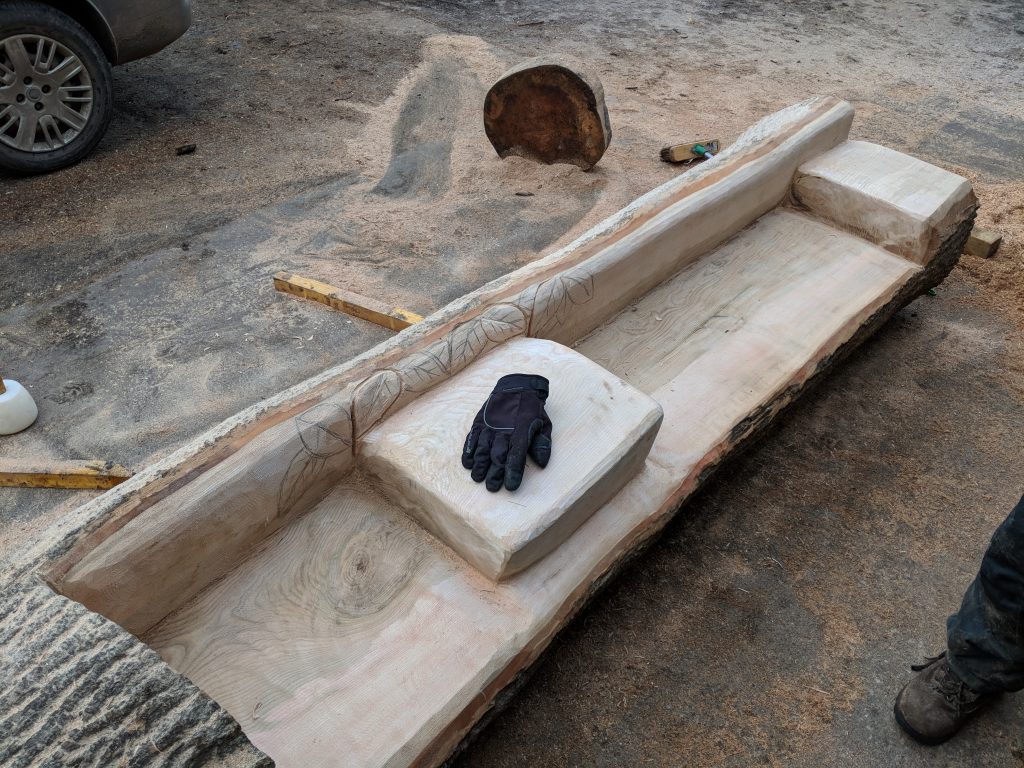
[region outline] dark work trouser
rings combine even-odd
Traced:
[[[949,617],[947,624],[948,660],[953,671],[976,693],[990,693],[1024,689],[1024,497],[1007,518],[996,530],[985,554],[978,574],[966,592],[959,612]]]

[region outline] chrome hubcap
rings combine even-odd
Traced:
[[[76,138],[87,124],[93,105],[93,90],[90,76],[80,59],[64,45],[45,36],[25,34],[0,39],[0,144],[28,152],[46,152],[61,148]]]

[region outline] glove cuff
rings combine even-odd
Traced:
[[[503,376],[499,379],[494,388],[493,392],[501,392],[519,389],[533,389],[541,400],[546,400],[549,392],[549,381],[545,377],[534,374],[530,374],[516,373]]]

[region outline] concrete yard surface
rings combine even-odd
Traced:
[[[165,52],[114,71],[118,112],[96,155],[73,169],[37,178],[0,177],[0,372],[27,385],[40,407],[39,421],[27,432],[0,440],[0,459],[107,459],[139,469],[239,410],[384,340],[391,332],[273,290],[272,275],[286,269],[423,314],[561,245],[647,190],[685,170],[659,160],[661,146],[713,136],[727,144],[761,116],[818,92],[850,99],[857,111],[851,136],[906,152],[971,179],[982,206],[977,222],[1004,235],[994,259],[966,256],[937,292],[908,306],[787,415],[783,423],[703,490],[656,541],[561,636],[514,699],[455,761],[457,766],[1024,766],[1024,698],[1009,696],[943,748],[919,748],[896,728],[890,708],[913,663],[942,649],[945,617],[955,610],[993,530],[1024,492],[1024,72],[1024,8],[1018,0],[973,3],[793,2],[476,2],[292,2],[196,2],[194,28]],[[611,147],[593,171],[497,158],[482,129],[482,99],[492,81],[519,60],[540,54],[576,56],[602,78],[613,130]],[[0,557],[17,551],[60,515],[95,493],[0,488]]]

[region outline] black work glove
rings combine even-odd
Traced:
[[[548,395],[549,381],[542,376],[529,374],[510,374],[499,379],[487,401],[477,414],[465,442],[462,457],[462,465],[471,471],[471,478],[477,482],[486,481],[486,489],[495,493],[503,486],[510,491],[515,491],[521,485],[528,453],[542,469],[546,466],[550,458],[552,425],[543,407]]]

